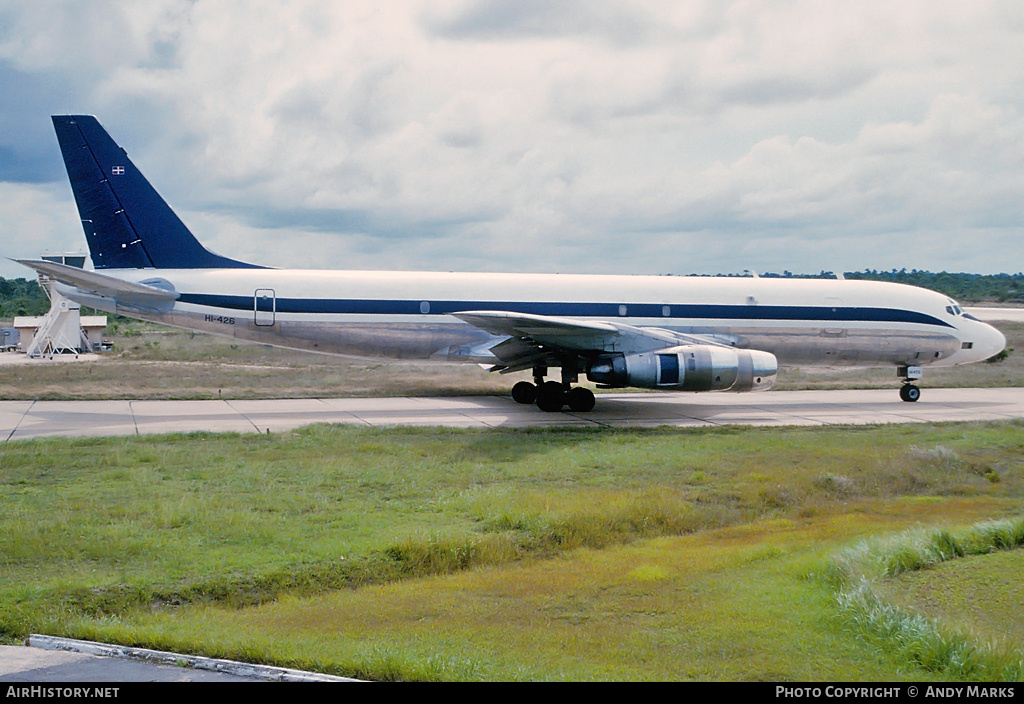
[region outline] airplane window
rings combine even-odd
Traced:
[[[946,306],[945,311],[951,315],[955,315],[954,311],[952,307],[953,306]]]

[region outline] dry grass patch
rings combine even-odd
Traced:
[[[517,380],[529,378],[529,373],[501,376],[483,371],[478,365],[352,360],[275,348],[137,322],[121,324],[119,332],[111,336],[116,348],[92,361],[64,364],[41,362],[12,366],[0,365],[0,398],[41,400],[96,399],[313,398],[317,397],[506,394]],[[1024,386],[1024,324],[999,324],[1014,351],[1004,362],[925,371],[924,387]],[[895,388],[900,384],[893,369],[841,370],[809,368],[784,368],[780,373],[777,389]]]

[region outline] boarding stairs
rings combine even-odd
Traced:
[[[25,354],[31,358],[45,358],[52,359],[55,354],[73,354],[77,357],[81,350],[89,350],[89,341],[81,326],[80,305],[62,296],[51,285],[42,285],[52,301],[50,309],[43,319]]]

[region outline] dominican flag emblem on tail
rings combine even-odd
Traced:
[[[116,176],[124,175],[126,169],[122,166],[114,166],[112,169],[112,174]]]

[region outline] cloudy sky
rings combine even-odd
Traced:
[[[910,268],[991,273],[1024,270],[1024,3],[975,0],[709,2],[568,0],[428,0],[324,2],[320,0],[92,0],[85,2],[0,0],[0,255],[13,258],[84,248],[84,239],[49,118],[54,113],[94,113],[207,247],[236,258],[285,267],[669,274]],[[0,276],[31,276],[28,271],[3,259]]]

